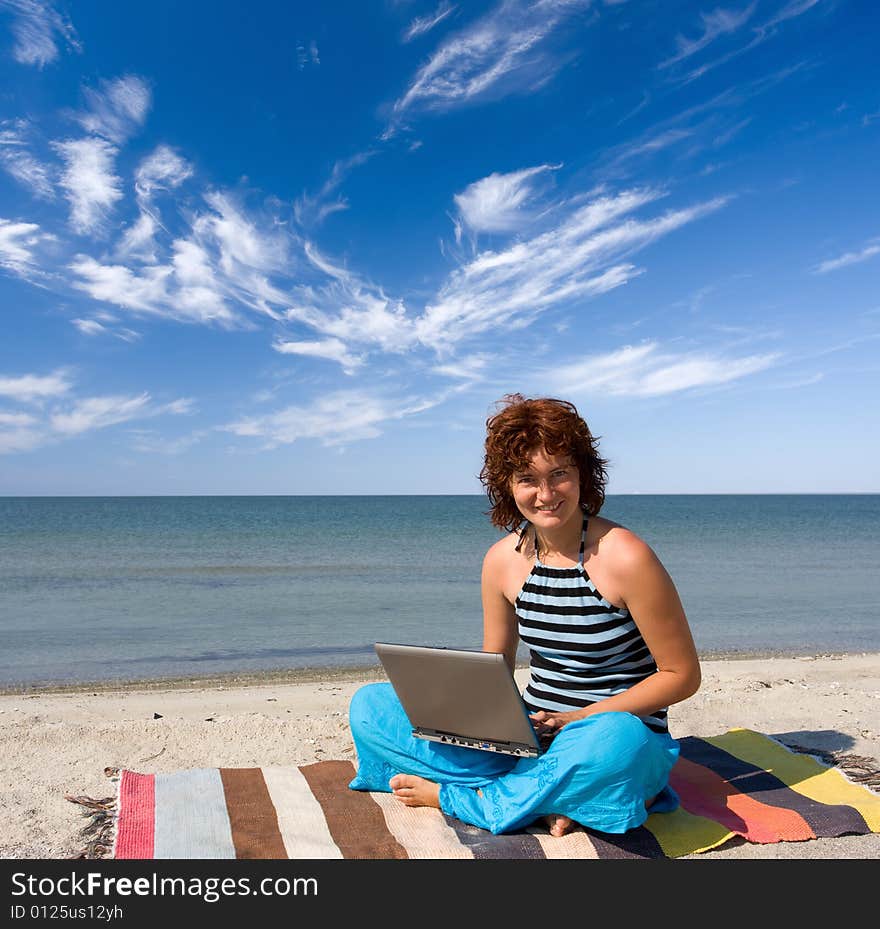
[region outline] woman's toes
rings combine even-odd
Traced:
[[[409,806],[428,806],[439,807],[439,785],[426,779],[413,775],[397,774],[389,780],[389,784],[396,799]]]
[[[566,834],[571,830],[573,823],[571,819],[562,815],[554,814],[547,817],[547,822],[550,834],[556,837],[560,837]]]

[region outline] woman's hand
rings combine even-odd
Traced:
[[[529,715],[538,735],[545,733],[550,733],[558,731],[570,722],[577,720],[584,716],[583,710],[574,710],[570,711],[539,711]]]

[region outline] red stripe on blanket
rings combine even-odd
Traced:
[[[155,775],[135,773],[124,769],[120,776],[120,792],[119,808],[126,813],[119,818],[115,855],[119,859],[152,859],[154,855],[155,815]]]
[[[752,842],[761,843],[775,843],[782,840],[798,841],[816,838],[815,833],[801,815],[794,811],[764,804],[741,792],[713,771],[680,756],[670,776],[671,786],[679,795],[683,808],[689,812],[715,821]]]

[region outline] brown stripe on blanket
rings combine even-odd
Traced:
[[[224,790],[233,843],[237,859],[284,859],[288,857],[278,825],[277,816],[260,768],[219,768]]]
[[[382,810],[367,792],[349,790],[347,785],[355,775],[354,765],[348,761],[324,761],[300,767],[300,771],[306,779],[314,796],[321,805],[331,836],[345,858],[378,859],[402,859],[408,857],[406,850],[395,838],[388,828]]]

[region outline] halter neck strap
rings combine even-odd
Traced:
[[[539,559],[539,550],[537,530],[533,527],[531,523],[527,522],[524,525],[520,533],[520,537],[515,550],[519,552],[526,537],[528,529],[531,525],[534,530],[534,539],[535,557],[536,563]],[[589,518],[588,514],[584,512],[583,517],[582,530],[579,548],[578,565],[583,566],[585,550],[585,544],[587,533]]]

